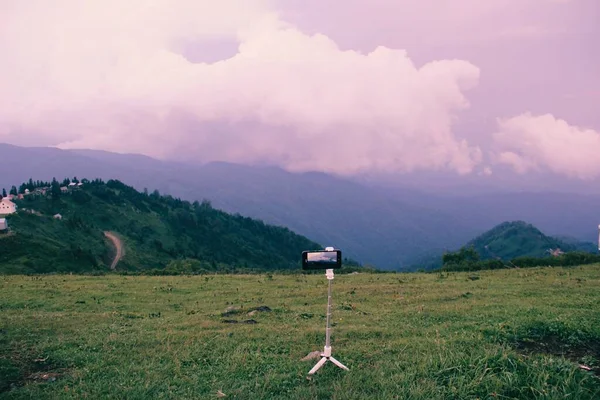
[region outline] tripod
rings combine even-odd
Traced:
[[[321,352],[321,358],[315,366],[310,370],[308,374],[311,375],[315,373],[328,361],[332,362],[337,366],[345,370],[349,370],[347,367],[333,357],[331,355],[330,335],[331,329],[330,325],[331,319],[332,288],[332,281],[334,278],[334,269],[326,269],[326,276],[328,280],[328,302],[327,306],[326,327],[326,341],[323,354]]]

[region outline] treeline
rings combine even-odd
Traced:
[[[23,182],[18,188],[14,184],[8,191],[4,187],[1,192],[0,198],[9,196],[9,194],[15,196],[29,192],[33,192],[37,189],[49,189],[52,194],[60,193],[60,187],[68,186],[71,183],[79,183],[80,181],[75,177],[71,180],[70,178],[66,178],[61,181],[57,181],[55,177],[51,182],[46,181],[36,180],[34,181],[31,177],[28,182]],[[86,182],[86,180],[81,180]]]
[[[569,252],[557,256],[539,257],[517,257],[507,261],[497,259],[481,260],[480,256],[476,250],[472,247],[463,247],[459,251],[446,253],[442,257],[443,264],[441,268],[434,271],[471,271],[516,268],[527,268],[545,266],[575,266],[579,265],[600,263],[600,254],[596,254],[583,252]]]

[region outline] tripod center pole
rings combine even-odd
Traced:
[[[316,373],[328,360],[340,368],[348,371],[349,369],[347,367],[332,356],[332,351],[330,343],[331,339],[330,335],[331,333],[331,319],[332,311],[331,313],[332,299],[332,281],[334,278],[334,269],[326,269],[326,277],[328,280],[328,300],[327,304],[326,327],[326,342],[324,350],[321,354],[321,360],[309,371],[309,375]],[[333,250],[333,248],[327,248],[327,252]]]
[[[332,311],[331,313],[332,299],[332,281],[334,278],[334,273],[333,269],[327,269],[326,272],[326,276],[328,280],[328,298],[326,320],[326,337],[325,352],[330,354],[330,339],[331,323],[331,319]]]

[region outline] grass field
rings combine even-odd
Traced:
[[[251,399],[564,399],[600,399],[600,381],[597,376],[600,357],[600,266],[509,270],[443,274],[373,274],[337,275],[334,281],[334,328],[332,342],[334,355],[351,369],[348,373],[328,364],[311,378],[306,375],[316,361],[299,361],[304,355],[323,348],[327,283],[323,275],[276,275],[147,277],[143,276],[0,276],[0,399],[88,398],[135,399],[195,399],[228,398]],[[265,305],[273,311],[247,314],[248,309]]]

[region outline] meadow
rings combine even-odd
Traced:
[[[0,399],[125,399],[230,399],[587,399],[600,398],[600,265],[565,268],[557,267],[473,272],[390,274],[336,274],[333,296],[333,355],[351,369],[347,372],[328,363],[313,376],[306,375],[317,360],[300,361],[310,352],[324,348],[327,280],[322,275],[298,275],[92,276],[76,275],[0,276]]]

